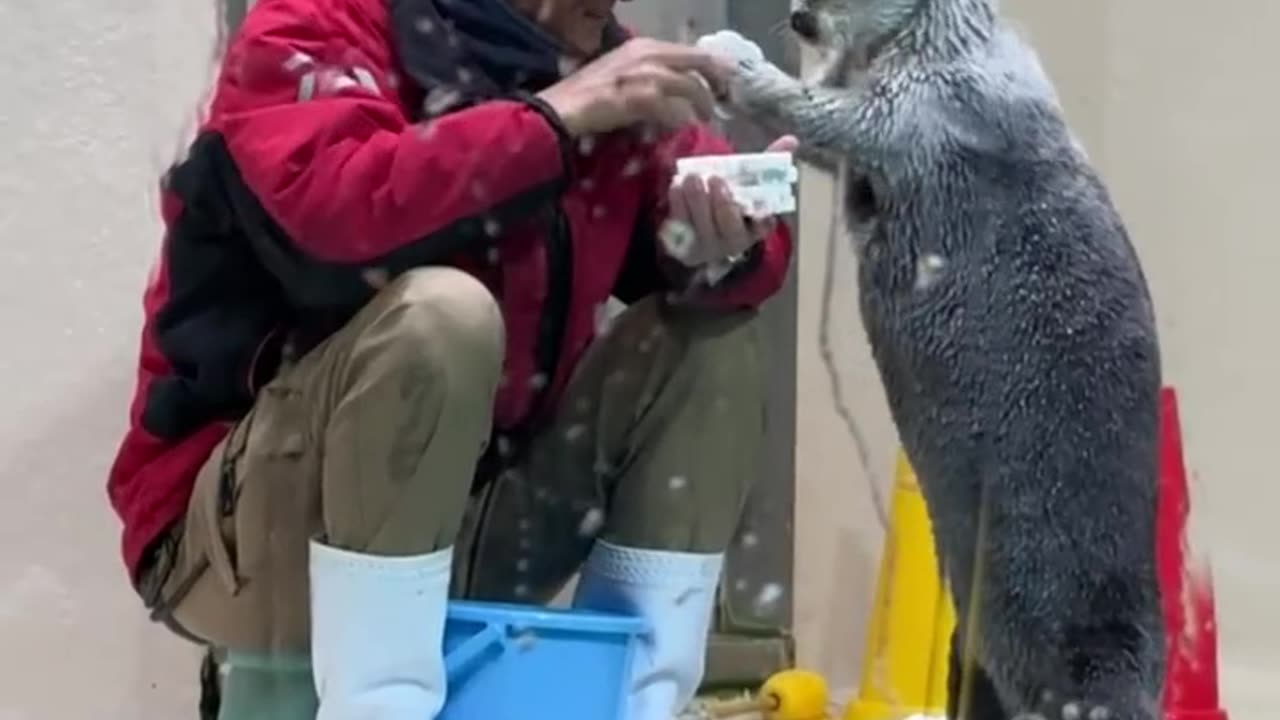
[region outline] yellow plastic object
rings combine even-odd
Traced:
[[[774,674],[764,683],[758,695],[768,709],[765,714],[766,720],[825,720],[829,697],[826,681],[822,676],[811,671],[792,669]]]
[[[887,533],[869,628],[859,695],[845,710],[844,720],[898,720],[915,714],[940,715],[945,713],[950,639],[956,622],[953,606],[939,574],[931,527],[917,479],[904,454],[899,452],[890,512],[891,525]]]
[[[736,718],[746,716],[768,720],[827,720],[826,711],[829,699],[826,681],[821,675],[807,670],[789,669],[774,674],[762,685],[758,692],[748,696],[706,701],[701,704],[697,716],[701,718]]]

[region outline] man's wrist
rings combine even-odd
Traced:
[[[570,172],[573,166],[574,150],[576,143],[576,135],[556,108],[539,94],[533,94],[518,92],[514,97],[523,103],[543,118],[556,135],[559,141],[561,159],[563,170],[566,175]]]
[[[708,288],[715,288],[722,280],[733,272],[734,268],[744,260],[746,253],[742,252],[707,263],[699,269],[699,275],[701,280]]]
[[[568,136],[575,138],[581,135],[584,131],[579,120],[578,113],[574,112],[568,107],[569,103],[560,97],[554,86],[530,96],[534,100],[542,105],[545,110],[555,117],[556,121]]]
[[[744,251],[703,266],[699,273],[699,277],[708,289],[715,289],[732,284],[734,280],[751,271],[760,261],[762,253],[762,243],[757,243]]]

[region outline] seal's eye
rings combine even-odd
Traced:
[[[817,16],[813,12],[802,10],[797,10],[790,15],[790,26],[801,38],[811,41],[816,41],[819,36],[819,24]]]

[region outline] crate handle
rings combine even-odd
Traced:
[[[505,632],[502,626],[496,623],[488,623],[481,631],[466,640],[446,655],[445,660],[446,677],[449,681],[453,681],[487,650],[492,646],[505,644]]]

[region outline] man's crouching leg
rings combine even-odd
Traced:
[[[428,720],[440,711],[445,693],[441,646],[454,545],[477,461],[490,432],[492,400],[500,378],[503,352],[502,318],[494,300],[477,280],[454,269],[432,268],[408,272],[383,290],[349,324],[265,387],[251,413],[230,436],[200,476],[179,547],[176,579],[185,566],[190,582],[172,602],[172,621],[193,635],[229,648],[232,676],[228,679],[225,719],[285,717],[271,697],[236,697],[237,673],[250,695],[270,695],[270,688],[297,688],[300,668],[312,665],[319,720]]]
[[[653,629],[634,676],[630,699],[632,719],[664,720],[683,710],[695,695],[703,677],[707,641],[726,550],[734,536],[752,479],[757,471],[764,430],[763,390],[755,312],[715,316],[642,305],[621,320],[614,374],[605,384],[600,419],[609,441],[606,467],[614,468],[609,515],[603,536],[588,556],[575,597],[577,606],[641,614]]]
[[[758,467],[764,427],[763,392],[755,312],[715,314],[669,308],[652,298],[630,307],[585,355],[558,410],[554,425],[536,439],[526,474],[504,485],[500,479],[478,549],[471,591],[480,597],[500,597],[514,585],[528,582],[533,596],[545,596],[587,555],[574,600],[578,607],[638,614],[653,628],[636,664],[629,703],[632,720],[669,720],[692,699],[702,679],[706,646],[725,552],[735,534],[749,487]]]

